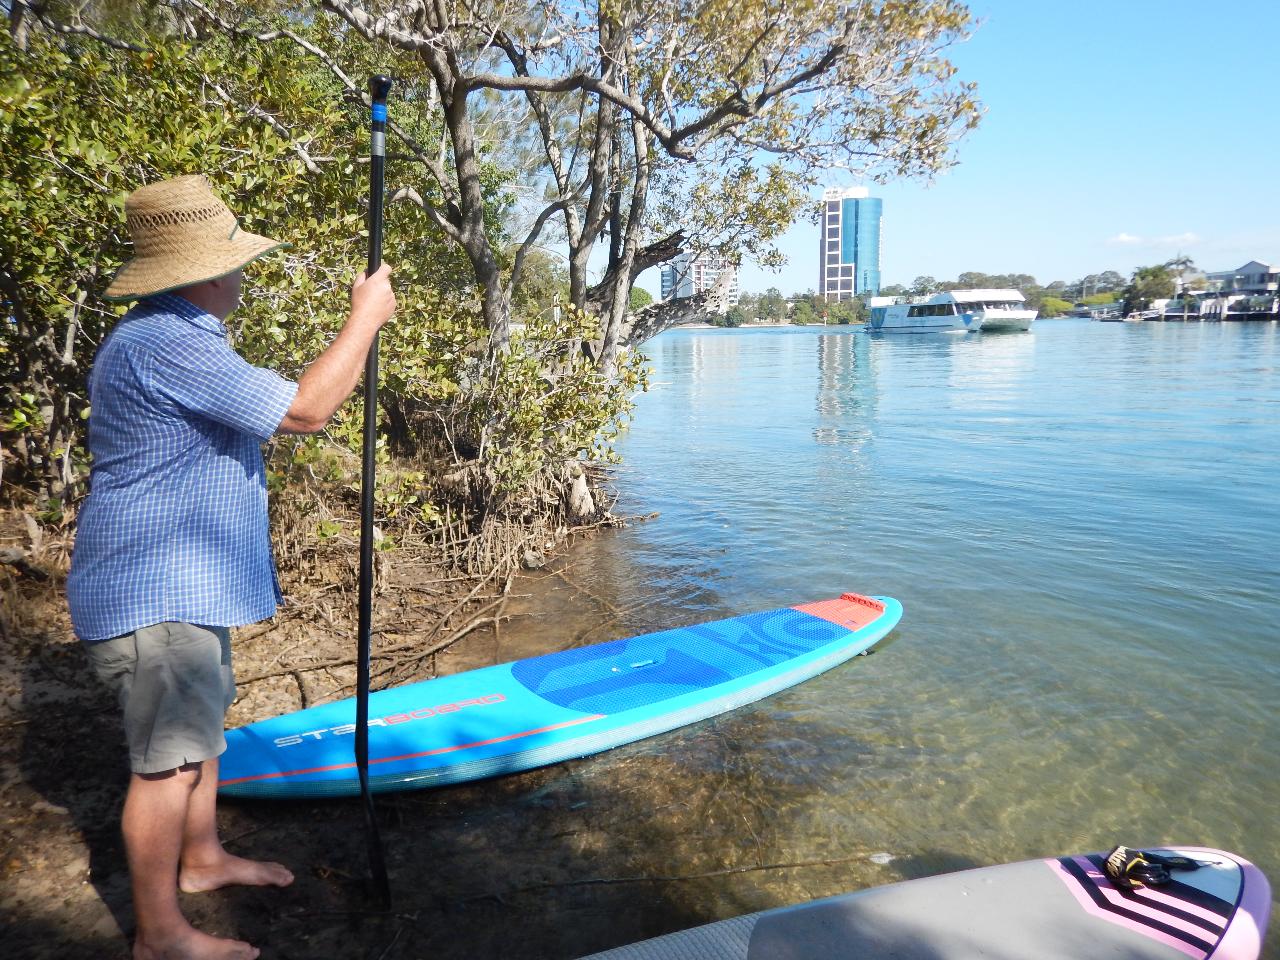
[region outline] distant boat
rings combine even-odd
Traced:
[[[1019,291],[1012,289],[988,289],[984,290],[953,291],[959,307],[972,315],[980,331],[1027,331],[1037,316],[1037,311],[1027,308],[1024,297]]]
[[[1025,307],[1025,299],[1019,291],[1010,289],[947,290],[922,300],[880,304],[872,303],[867,328],[871,332],[918,333],[960,331],[967,332],[986,331],[1027,331],[1038,313]]]

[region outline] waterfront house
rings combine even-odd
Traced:
[[[1255,260],[1233,270],[1205,274],[1203,289],[1186,291],[1167,305],[1164,311],[1164,319],[1179,319],[1221,321],[1226,320],[1280,320],[1280,266]]]

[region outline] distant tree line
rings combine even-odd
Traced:
[[[814,324],[844,324],[859,323],[865,320],[865,305],[861,299],[855,298],[840,302],[828,302],[813,290],[785,297],[777,287],[772,287],[761,293],[742,293],[738,302],[722,315],[712,320],[714,326],[737,327],[745,324],[786,322],[803,325]]]

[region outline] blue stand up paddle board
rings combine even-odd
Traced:
[[[903,609],[897,600],[847,593],[837,598],[577,648],[375,692],[369,703],[369,778],[372,791],[387,792],[453,784],[521,771],[593,754],[714,716],[793,686],[869,649],[898,623]],[[347,698],[227,731],[227,749],[220,759],[219,792],[225,796],[288,798],[359,795],[360,789],[354,756],[355,700]]]

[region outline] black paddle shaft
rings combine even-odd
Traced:
[[[374,895],[384,911],[390,909],[390,888],[369,781],[368,722],[370,683],[370,653],[373,569],[374,504],[377,431],[378,339],[376,333],[367,355],[364,378],[364,410],[358,627],[357,686],[355,752],[365,816],[368,853]],[[371,276],[381,266],[384,190],[386,102],[393,81],[387,76],[377,75],[370,79],[372,110],[371,134],[370,195],[368,219],[369,249],[366,276]]]

